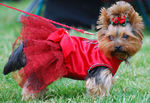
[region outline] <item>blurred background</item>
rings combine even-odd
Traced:
[[[81,27],[91,29],[95,29],[97,19],[99,14],[99,10],[103,7],[108,7],[115,2],[120,0],[2,0],[0,1],[7,2],[15,2],[28,1],[28,5],[27,3],[24,10],[28,12],[43,16],[47,18],[64,24],[77,27]],[[146,26],[150,31],[150,19],[147,18],[149,18],[150,10],[150,0],[123,0],[129,2],[130,4],[134,6],[135,10],[138,11],[143,18],[144,22],[146,25]]]
[[[21,101],[21,89],[13,79],[10,74],[6,76],[3,75],[3,68],[7,61],[9,56],[12,51],[12,46],[19,34],[21,29],[21,23],[19,23],[21,13],[17,11],[9,9],[0,5],[0,103],[60,103],[150,103],[150,43],[150,22],[149,24],[150,18],[150,0],[125,0],[132,4],[136,10],[143,18],[145,24],[145,28],[143,32],[145,37],[144,37],[142,49],[132,58],[130,60],[130,65],[126,65],[125,63],[122,63],[116,75],[114,76],[115,80],[115,84],[110,92],[111,95],[105,98],[101,99],[97,98],[92,99],[87,97],[86,92],[84,85],[85,85],[83,81],[77,81],[69,79],[64,78],[60,80],[55,82],[49,86],[49,90],[46,96],[42,99],[36,101],[32,100],[28,102]],[[58,22],[66,24],[73,27],[82,28],[87,30],[96,34],[95,28],[97,19],[99,14],[100,7],[108,7],[117,0],[0,0],[0,2],[13,7],[38,15],[51,19]],[[96,38],[96,36],[92,37],[88,35],[79,33],[73,30],[69,30],[71,36],[72,35],[81,36],[89,38]]]

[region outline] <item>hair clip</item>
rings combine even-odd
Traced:
[[[111,23],[113,25],[122,24],[120,25],[125,26],[127,22],[127,19],[125,15],[123,17],[119,16],[115,18],[115,17],[112,18]]]

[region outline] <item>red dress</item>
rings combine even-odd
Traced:
[[[24,41],[24,52],[26,56],[27,62],[26,66],[18,72],[22,78],[22,81],[18,84],[22,87],[27,80],[28,82],[28,89],[32,91],[33,92],[39,92],[39,91],[59,78],[64,77],[70,78],[78,80],[84,80],[90,70],[98,66],[103,66],[108,67],[111,71],[114,76],[116,72],[121,62],[122,61],[115,58],[109,59],[105,57],[103,53],[98,47],[98,42],[95,40],[91,40],[84,38],[80,37],[72,36],[69,35],[68,31],[62,28],[57,28],[53,25],[42,20],[36,19],[38,18],[28,17],[23,17],[21,21],[23,25],[21,32],[21,36]]]

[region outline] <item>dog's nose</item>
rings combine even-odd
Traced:
[[[115,45],[115,51],[122,51],[122,46],[121,45],[117,45],[116,47]]]

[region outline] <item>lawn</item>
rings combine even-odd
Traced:
[[[143,46],[140,52],[135,55],[130,61],[130,65],[125,65],[125,63],[122,63],[117,73],[114,77],[115,79],[115,83],[110,92],[111,95],[101,99],[97,98],[89,97],[86,93],[86,91],[84,87],[84,82],[82,81],[78,81],[64,78],[55,82],[52,85],[48,86],[49,90],[46,95],[46,96],[38,100],[31,100],[27,102],[23,101],[21,101],[21,88],[17,86],[17,83],[11,78],[11,74],[5,76],[2,74],[4,65],[5,65],[12,50],[12,45],[15,40],[20,32],[21,24],[17,22],[17,18],[19,14],[19,12],[14,11],[1,6],[0,7],[0,103],[54,103],[100,103],[98,102],[105,103],[150,103],[150,33],[146,30],[144,30],[144,33],[145,37],[143,42]],[[28,3],[27,0],[23,0],[25,1],[17,3],[7,2],[6,4],[16,7],[20,9],[24,9]],[[71,30],[71,34],[74,35],[77,33]]]

